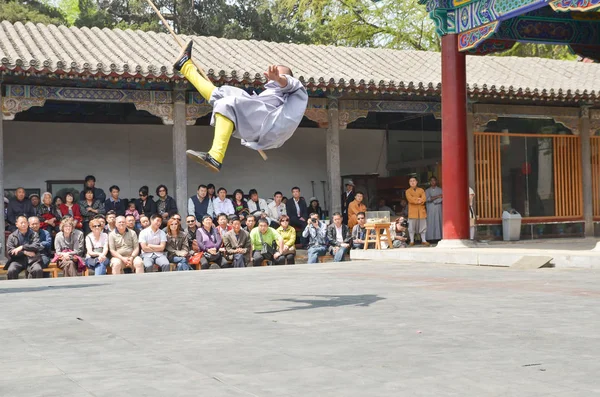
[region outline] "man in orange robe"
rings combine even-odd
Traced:
[[[417,186],[418,183],[416,177],[410,177],[409,182],[410,188],[406,190],[406,198],[409,204],[408,215],[410,246],[414,246],[414,237],[415,233],[419,233],[421,237],[421,241],[424,246],[431,246],[426,240],[425,234],[427,229],[426,196],[425,191]]]
[[[351,231],[358,222],[357,217],[358,212],[366,212],[367,208],[365,204],[362,201],[364,196],[362,192],[357,192],[355,195],[355,199],[348,206],[348,226]]]

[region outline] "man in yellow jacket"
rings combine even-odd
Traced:
[[[417,186],[418,182],[416,177],[410,177],[409,182],[410,188],[406,190],[406,198],[409,204],[408,215],[410,246],[414,246],[414,237],[415,233],[419,233],[421,237],[421,241],[424,246],[431,246],[426,240],[425,234],[427,229],[426,195],[425,191]]]

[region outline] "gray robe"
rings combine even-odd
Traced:
[[[300,81],[288,75],[284,75],[289,83],[282,89],[277,82],[270,81],[265,84],[265,90],[258,95],[251,95],[239,88],[228,86],[217,87],[213,92],[209,102],[214,107],[211,121],[211,125],[215,125],[215,113],[219,113],[231,120],[235,126],[234,137],[241,139],[243,145],[255,150],[263,150],[279,148],[292,136],[303,118],[308,102],[308,93]]]
[[[439,186],[434,188],[430,187],[425,191],[426,195],[427,224],[426,236],[426,240],[441,240],[443,227],[442,220],[442,198],[438,198],[434,200],[430,199],[434,196],[442,195],[442,190]]]

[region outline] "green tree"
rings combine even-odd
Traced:
[[[439,50],[439,39],[435,33],[435,28],[426,11],[416,0],[280,0],[277,7],[287,12],[289,18],[294,19],[301,26],[305,26],[310,35],[313,42],[317,44],[330,44],[348,46],[386,47],[398,49]]]
[[[573,60],[577,59],[577,56],[573,54],[567,46],[563,45],[533,44],[531,43],[517,43],[512,48],[504,52],[495,54],[499,56],[508,56],[533,57],[566,60]]]
[[[60,9],[51,5],[35,0],[0,0],[0,20],[6,20],[12,23],[19,22],[29,22],[47,24],[67,24],[65,16]]]

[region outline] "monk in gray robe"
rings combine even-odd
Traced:
[[[239,88],[228,86],[216,87],[208,80],[201,76],[191,60],[192,41],[190,41],[174,65],[174,68],[182,73],[214,108],[211,123],[216,128],[212,148],[207,152],[187,151],[188,157],[216,172],[220,171],[229,140],[231,136],[241,139],[243,145],[255,150],[263,150],[279,148],[291,137],[302,120],[308,101],[308,94],[301,82],[293,77],[292,70],[288,66],[271,65],[264,74],[266,79],[265,90],[258,95],[251,95]]]
[[[427,225],[426,238],[428,241],[435,240],[441,240],[443,227],[442,218],[442,190],[438,185],[438,180],[434,177],[430,177],[430,187],[425,191],[426,195]]]

